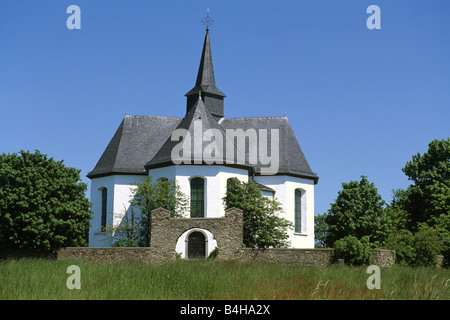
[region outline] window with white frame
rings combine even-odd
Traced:
[[[303,233],[306,228],[305,229],[306,217],[306,202],[305,191],[301,189],[295,189],[295,203],[294,210],[295,214],[294,219],[294,229],[295,233]]]
[[[190,180],[190,188],[191,190],[190,195],[190,199],[191,218],[204,217],[204,213],[205,191],[205,180],[200,177],[195,177]]]

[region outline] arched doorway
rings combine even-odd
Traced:
[[[188,259],[205,259],[205,253],[206,249],[205,244],[205,235],[201,232],[196,231],[191,233],[190,233],[188,237]]]
[[[209,231],[205,229],[197,228],[192,228],[187,230],[181,234],[176,243],[175,250],[179,257],[183,259],[189,259],[189,236],[195,232],[201,233],[204,237],[205,246],[204,255],[206,259],[210,253],[218,246],[217,242],[213,234]]]

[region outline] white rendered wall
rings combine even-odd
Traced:
[[[295,224],[295,190],[298,189],[305,190],[301,200],[302,206],[301,226],[302,226],[301,232],[298,233],[293,230],[289,230],[289,240],[292,248],[314,248],[314,184],[313,180],[306,179],[288,176],[255,176],[255,181],[265,185],[275,190],[275,200],[281,202],[284,212],[279,215]]]
[[[165,177],[169,179],[176,179],[177,183],[180,187],[181,191],[190,197],[190,179],[193,177],[201,177],[205,179],[205,217],[225,217],[225,211],[222,199],[226,193],[227,178],[236,177],[242,181],[248,181],[248,174],[246,170],[228,167],[212,165],[205,166],[193,165],[176,165],[149,170],[149,174],[155,182],[158,178]],[[90,200],[93,204],[92,208],[93,212],[93,216],[89,233],[89,246],[94,247],[102,247],[109,246],[115,241],[111,237],[111,233],[101,232],[101,206],[102,200],[101,196],[103,188],[107,188],[107,226],[116,226],[120,224],[126,211],[129,210],[130,204],[132,184],[145,178],[144,176],[134,175],[114,175],[110,176],[91,179],[91,195]],[[134,214],[140,214],[136,208]]]
[[[190,199],[190,179],[196,177],[200,177],[205,179],[205,218],[212,217],[225,217],[225,210],[222,199],[226,196],[227,178],[235,177],[242,181],[248,181],[248,174],[247,170],[216,165],[176,165],[149,170],[149,175],[152,176],[154,181],[161,177],[165,177],[169,179],[175,179],[181,190]]]
[[[182,191],[189,197],[190,193],[190,177],[201,177],[205,179],[205,188],[206,192],[205,203],[205,217],[225,217],[225,212],[222,200],[226,193],[227,180],[233,176],[243,181],[248,181],[248,174],[246,170],[216,165],[201,166],[197,165],[176,165],[150,170],[149,175],[153,177],[153,182],[162,176],[171,179],[175,178]],[[101,188],[107,188],[107,225],[118,225],[130,204],[132,183],[143,180],[144,176],[134,175],[115,175],[92,179],[91,184],[91,195],[90,200],[93,204],[92,209],[94,213],[89,234],[89,246],[97,247],[110,246],[113,241],[108,234],[101,232]],[[279,215],[294,223],[295,213],[295,190],[300,189],[306,191],[302,200],[302,229],[300,233],[289,230],[289,239],[293,248],[314,248],[314,184],[312,180],[286,176],[256,176],[255,180],[275,190],[275,199],[281,202],[284,212]]]
[[[101,232],[101,218],[102,190],[103,188],[107,188],[107,214],[106,225],[110,227],[119,225],[125,213],[129,208],[132,191],[131,193],[132,184],[143,179],[145,176],[135,175],[114,175],[110,176],[91,179],[91,195],[90,200],[92,204],[93,216],[89,233],[89,247],[106,247],[111,245],[114,241],[111,237],[111,232]]]

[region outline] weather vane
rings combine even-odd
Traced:
[[[202,22],[206,27],[207,32],[209,30],[209,26],[211,26],[213,24],[214,20],[210,18],[209,13],[209,8],[207,8],[207,15],[202,21]]]

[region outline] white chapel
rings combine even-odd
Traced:
[[[91,197],[93,215],[89,235],[89,247],[109,247],[113,240],[105,235],[105,225],[119,225],[129,208],[132,184],[150,175],[155,182],[158,178],[174,179],[184,193],[190,197],[190,212],[186,218],[217,218],[226,215],[222,199],[226,194],[227,179],[234,177],[242,181],[255,180],[263,194],[279,201],[282,205],[283,211],[280,216],[292,222],[294,227],[289,233],[291,248],[314,248],[314,188],[320,178],[311,170],[287,117],[259,117],[253,114],[243,118],[225,118],[224,95],[216,86],[211,51],[209,30],[207,28],[195,86],[185,95],[187,99],[185,113],[178,117],[144,116],[125,116],[93,170],[87,175],[91,182]],[[208,230],[187,230],[174,245],[183,258],[188,257],[184,244],[191,231],[203,234],[207,243],[205,257],[215,248],[214,235]]]

